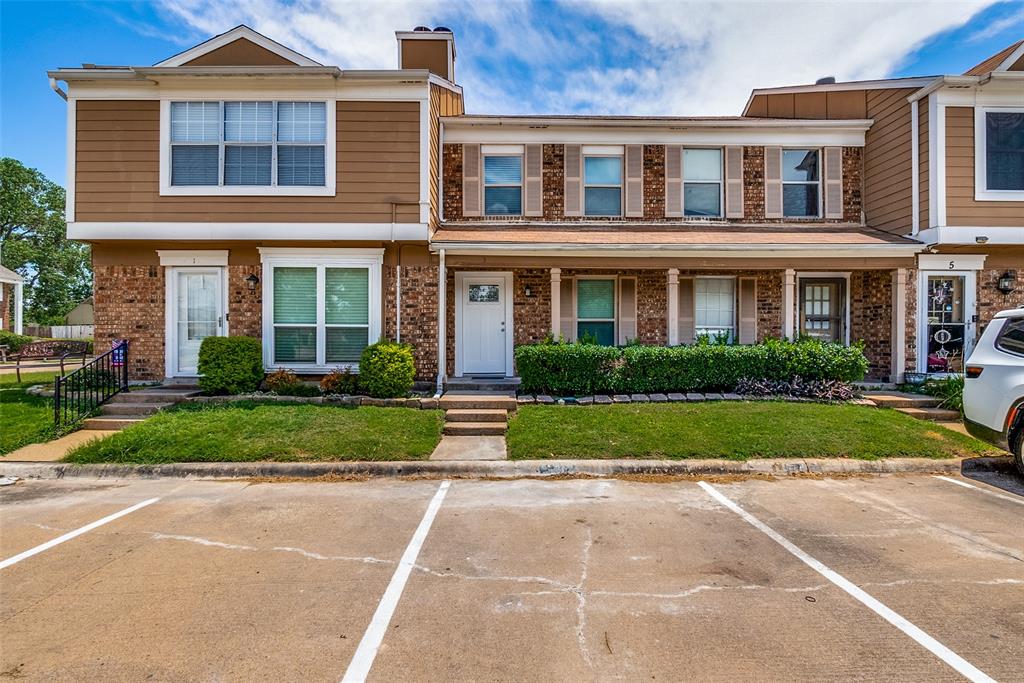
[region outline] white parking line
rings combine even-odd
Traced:
[[[112,514],[25,551],[0,562],[0,569],[3,569],[90,531],[158,501],[161,498],[151,498],[120,511]]]
[[[362,638],[343,678],[343,683],[360,683],[366,680],[389,624],[420,551],[436,515],[440,508],[451,482],[446,480],[441,483],[402,556],[389,584],[380,601],[371,622]]]
[[[932,475],[936,478],[963,487],[975,490],[986,494],[993,497],[1023,505],[1024,505],[1024,499],[1016,498],[996,493],[980,487],[959,480],[944,476],[938,475]]]
[[[706,482],[701,481],[697,483],[717,501],[738,515],[750,524],[768,536],[809,567],[840,588],[907,635],[970,681],[995,683],[993,679],[897,613],[845,578],[805,552],[777,532],[743,509]]]

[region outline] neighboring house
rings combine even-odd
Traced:
[[[23,334],[23,277],[16,272],[0,265],[0,330],[12,331],[18,334]]]
[[[93,298],[89,297],[78,304],[66,315],[64,323],[69,326],[82,326],[94,324],[94,313]]]
[[[999,293],[1024,262],[1024,85],[1020,43],[963,77],[933,77],[757,90],[741,117],[468,116],[463,113],[461,90],[454,82],[455,40],[448,30],[398,32],[399,71],[351,71],[322,66],[244,27],[239,27],[152,67],[86,67],[49,73],[68,84],[68,236],[93,243],[96,340],[132,338],[132,373],[139,378],[195,375],[199,341],[212,333],[262,337],[266,365],[313,374],[356,363],[362,347],[381,337],[413,344],[420,381],[470,375],[514,376],[512,347],[554,336],[611,343],[679,344],[710,334],[746,344],[769,337],[806,335],[842,342],[864,340],[872,379],[900,380],[904,372],[957,370],[982,324],[998,309],[1024,302],[1024,282],[1011,282],[1012,294]],[[975,165],[984,186],[975,193]]]

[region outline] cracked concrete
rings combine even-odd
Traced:
[[[418,557],[370,673],[372,681],[691,680],[956,679],[956,673],[710,498],[691,482],[648,484],[610,480],[506,481],[454,481]],[[34,679],[219,679],[337,680],[342,675],[437,484],[427,481],[259,484],[170,480],[85,484],[78,482],[27,482],[0,493],[0,558],[9,556],[146,498],[161,497],[160,502],[2,571],[0,669]],[[1024,557],[1020,505],[918,475],[866,479],[745,481],[715,486],[778,532],[879,599],[999,681],[1017,677],[1024,650]]]

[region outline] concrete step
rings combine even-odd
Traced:
[[[515,411],[517,404],[514,394],[507,392],[450,392],[443,395],[439,400],[439,407],[444,410],[463,409],[506,410],[510,412]]]
[[[125,416],[123,417],[99,417],[89,418],[84,421],[82,425],[84,429],[112,431],[117,431],[129,426],[142,422],[145,418],[142,416],[135,417]]]
[[[446,391],[451,392],[513,392],[517,390],[520,385],[520,378],[451,378],[446,381],[445,386]]]
[[[109,403],[101,406],[101,413],[105,416],[146,416],[151,415],[164,408],[174,405],[173,403]]]
[[[151,390],[144,390],[124,392],[117,394],[111,399],[110,403],[131,403],[135,404],[142,403],[177,403],[183,401],[187,398],[200,394],[198,390],[189,389],[181,390],[155,389]]]
[[[504,435],[508,426],[504,423],[498,422],[447,422],[444,426],[443,431],[444,435],[464,436]]]
[[[894,410],[908,415],[917,419],[940,422],[958,422],[961,418],[959,411],[930,407],[924,408],[908,407],[906,408],[897,408]]]
[[[471,422],[481,423],[486,422],[507,423],[508,411],[504,409],[451,409],[446,412],[445,417],[446,422],[452,423]]]
[[[889,391],[883,392],[864,392],[864,397],[870,399],[878,406],[897,409],[900,408],[931,408],[939,406],[941,399],[924,395],[903,392]]]

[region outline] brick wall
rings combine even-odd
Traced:
[[[262,283],[258,284],[254,291],[250,291],[246,280],[251,274],[262,278],[261,265],[228,265],[228,298],[229,330],[230,336],[247,336],[262,338]]]
[[[110,348],[110,340],[127,337],[131,343],[129,354],[129,377],[134,380],[151,380],[164,378],[164,320],[165,314],[164,291],[164,269],[156,265],[143,266],[94,266],[94,296],[95,350],[99,352]]]
[[[438,280],[439,270],[437,266],[401,266],[401,342],[412,345],[417,379],[421,381],[431,381],[436,379],[438,367],[437,348],[438,324],[437,310],[438,302]],[[383,299],[384,305],[383,332],[386,339],[396,340],[396,279],[394,266],[383,268]]]
[[[976,330],[979,337],[985,328],[991,321],[994,315],[1000,311],[1024,306],[1024,268],[1014,269],[1001,268],[980,270],[977,274],[977,310],[979,322]],[[1015,290],[1009,294],[1004,294],[997,289],[998,280],[1005,272],[1009,272],[1018,278],[1015,286]]]
[[[864,352],[869,362],[868,379],[888,381],[890,377],[891,358],[892,292],[892,275],[890,270],[872,270],[868,271],[854,271],[850,278],[850,342],[864,341]]]
[[[564,212],[564,144],[544,144],[543,149],[543,220],[565,222],[634,222],[638,220],[619,217],[565,217]],[[674,223],[693,223],[693,219],[665,217],[665,145],[643,145],[643,172],[644,178],[643,201],[645,222]],[[538,219],[502,216],[463,218],[462,213],[462,144],[446,144],[442,154],[444,173],[444,213],[446,222],[468,221],[505,223],[528,222]],[[764,219],[764,148],[760,146],[745,146],[744,151],[743,173],[744,177],[744,218],[728,221],[732,223],[800,223],[800,219]],[[844,218],[840,220],[811,219],[811,222],[849,223],[861,223],[862,203],[863,154],[861,148],[845,147],[843,151],[843,188]],[[704,219],[703,222],[724,223],[725,219]]]
[[[0,300],[0,329],[7,331],[12,331],[13,327],[13,312],[14,286],[7,283],[0,283],[0,288],[2,288]]]

